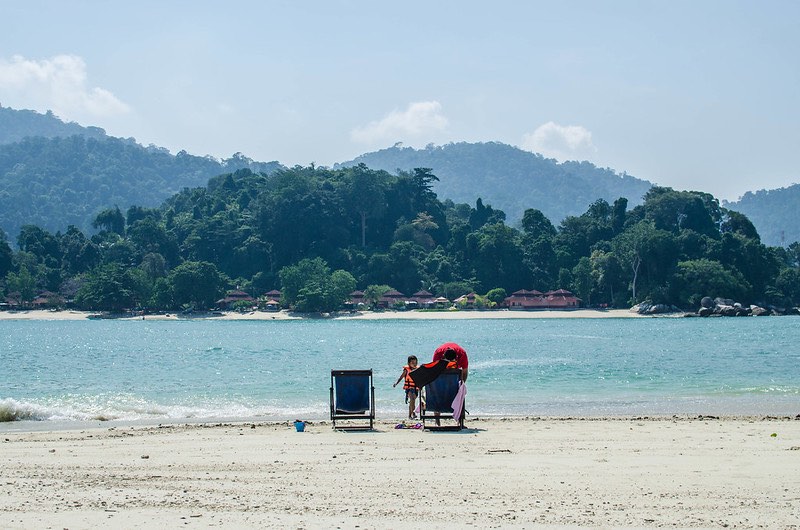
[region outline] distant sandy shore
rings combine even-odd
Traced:
[[[393,423],[379,423],[375,432],[338,432],[325,422],[309,425],[304,433],[295,432],[290,424],[234,424],[99,428],[80,431],[0,432],[0,460],[2,467],[0,510],[3,528],[383,528],[681,528],[798,528],[800,514],[800,422],[792,419],[724,418],[599,419],[472,419],[461,433],[441,433],[395,428]]]
[[[255,311],[246,313],[232,312],[216,312],[184,314],[169,313],[165,314],[148,314],[143,317],[147,320],[198,320],[203,319],[226,320],[287,320],[309,318],[330,318],[340,320],[416,319],[448,320],[455,319],[520,319],[543,318],[644,318],[645,316],[623,309],[606,310],[578,309],[579,310],[525,311],[499,310],[493,311],[406,311],[358,312],[350,314],[338,314],[331,317],[316,317],[291,313],[286,311],[274,312]],[[27,311],[0,311],[0,320],[81,320],[93,318],[101,313],[66,310],[62,311],[31,310]],[[142,320],[142,316],[127,316],[118,319]]]

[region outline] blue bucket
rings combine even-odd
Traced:
[[[305,426],[305,422],[299,420],[294,422],[295,427],[297,432],[304,432]]]

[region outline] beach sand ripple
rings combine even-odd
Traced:
[[[4,528],[170,527],[327,528],[395,528],[417,526],[441,528],[548,528],[581,527],[624,528],[798,528],[800,513],[800,422],[796,419],[714,418],[610,418],[602,419],[476,419],[461,433],[433,433],[379,423],[376,432],[336,432],[325,422],[309,424],[305,433],[296,433],[291,423],[187,425],[0,434],[0,451],[3,471],[0,510]]]

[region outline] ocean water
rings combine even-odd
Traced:
[[[327,418],[331,369],[373,369],[378,419],[404,418],[403,385],[392,388],[410,353],[426,363],[439,343],[455,340],[467,349],[471,361],[466,408],[472,416],[580,416],[689,414],[800,415],[800,319],[792,317],[726,319],[562,319],[229,321],[199,320],[173,321],[0,321],[0,428],[127,422],[317,419]]]

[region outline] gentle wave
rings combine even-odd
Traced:
[[[279,323],[223,321],[154,321],[6,322],[0,334],[0,363],[15,370],[0,371],[0,422],[61,421],[180,422],[239,418],[245,421],[281,421],[294,418],[323,419],[329,414],[330,369],[373,369],[377,415],[381,417],[403,417],[407,408],[401,388],[393,387],[409,352],[417,352],[423,362],[443,340],[456,340],[470,352],[468,411],[475,415],[701,413],[788,414],[800,410],[800,369],[796,345],[800,339],[800,329],[793,320],[777,319],[624,319],[598,320],[585,319],[452,321],[290,321]]]
[[[23,420],[45,420],[52,419],[54,415],[53,412],[44,407],[31,403],[17,401],[13,399],[4,399],[0,401],[0,422],[7,422]]]
[[[750,387],[744,388],[741,390],[745,393],[764,394],[800,394],[800,387],[769,386],[770,387]]]
[[[495,368],[516,367],[549,366],[554,365],[573,365],[580,364],[579,360],[562,357],[549,358],[545,357],[538,358],[536,357],[528,358],[506,358],[492,359],[481,361],[475,361],[470,363],[470,370],[479,369],[486,370]]]
[[[288,419],[296,417],[316,417],[328,407],[327,403],[318,402],[289,408],[278,404],[253,406],[234,402],[211,402],[195,405],[178,404],[171,405],[149,402],[140,399],[127,397],[106,399],[100,396],[84,396],[79,399],[72,396],[62,400],[50,400],[48,404],[6,398],[0,400],[0,422],[29,421],[98,421],[189,420],[204,420],[222,418],[263,419]]]

